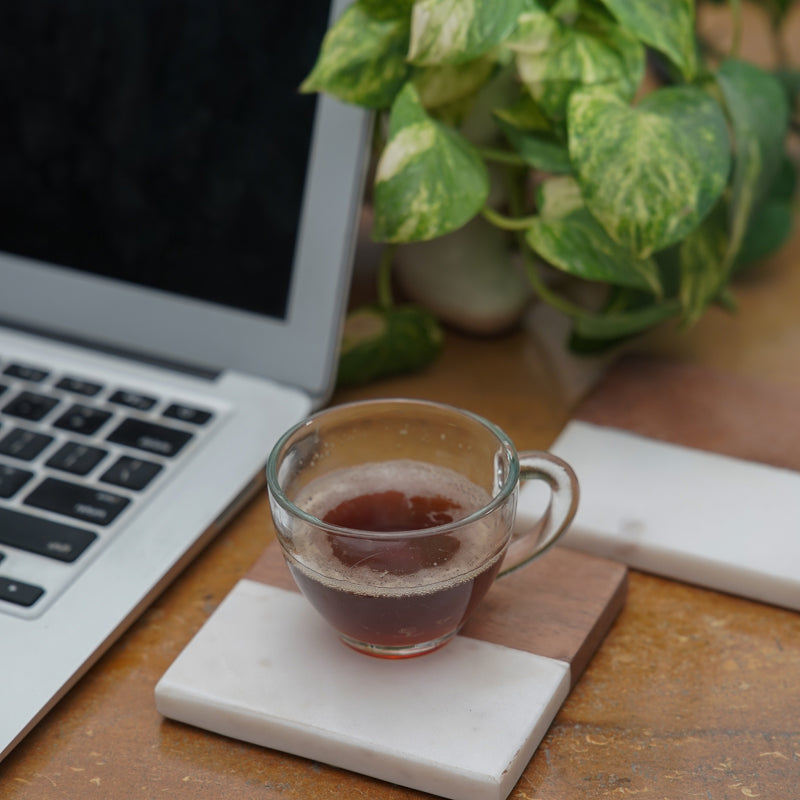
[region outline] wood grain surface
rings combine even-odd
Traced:
[[[627,568],[620,564],[561,547],[554,547],[534,562],[496,581],[471,619],[462,631],[464,635],[567,662],[571,669],[571,685],[575,684],[623,607],[627,591]],[[267,548],[247,575],[251,579],[298,591],[276,541]]]
[[[753,377],[733,374],[700,365],[637,354],[623,357],[609,369],[600,383],[581,404],[574,416],[601,425],[619,428],[663,441],[793,470],[800,470],[800,388],[788,385],[767,384]]]
[[[800,614],[632,571],[625,606],[581,676],[511,795],[511,800],[794,800],[800,788]],[[38,800],[187,798],[193,800],[351,800],[422,800],[423,794],[301,759],[240,743],[160,718],[152,698],[156,682],[239,579],[248,573],[274,536],[263,491],[181,575],[0,766],[0,796],[5,800]],[[666,326],[636,342],[636,351],[758,383],[748,418],[757,440],[765,415],[761,399],[790,387],[800,392],[800,225],[789,243],[757,269],[742,276],[734,290],[739,310],[735,315],[714,307],[689,331]],[[494,339],[474,339],[448,332],[443,358],[427,371],[336,394],[334,402],[378,396],[423,397],[466,407],[499,423],[521,449],[548,448],[573,412],[537,338],[519,331]],[[670,391],[677,409],[690,389],[691,373],[682,373]],[[704,415],[708,422],[729,413],[723,391]]]
[[[800,614],[632,571],[624,608],[565,702],[511,796],[512,800],[614,800],[641,796],[670,800],[738,800],[755,797],[783,800],[795,797],[800,777]],[[267,500],[263,491],[125,634],[0,767],[0,796],[5,800],[56,800],[92,797],[120,800],[165,797],[198,800],[286,800],[370,798],[377,800],[421,800],[421,794],[305,760],[241,743],[160,718],[152,699],[156,682],[239,579],[246,575],[274,537]],[[521,448],[547,448],[571,415],[533,337],[519,333],[488,341],[448,334],[444,358],[427,372],[337,394],[335,402],[380,395],[426,397],[467,407],[498,422]],[[740,317],[714,311],[690,333],[652,338],[641,345],[657,355],[762,381],[765,386],[800,386],[797,354],[800,350],[800,231],[791,246],[739,290]]]

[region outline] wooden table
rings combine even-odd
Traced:
[[[800,614],[632,571],[627,604],[605,642],[567,700],[511,796],[519,800],[646,797],[655,799],[794,798],[800,786]],[[162,719],[153,705],[155,682],[274,536],[263,492],[157,601],[0,767],[0,795],[7,800],[45,798],[258,798],[374,798],[378,800],[423,797],[419,793],[276,752],[257,748]],[[522,449],[548,447],[571,413],[561,387],[554,383],[534,337],[520,332],[490,341],[449,335],[444,356],[430,371],[338,394],[335,401],[382,395],[425,397],[466,406],[499,422]],[[644,349],[800,387],[800,227],[790,244],[740,285],[738,317],[714,309],[690,333],[660,332],[640,343]]]

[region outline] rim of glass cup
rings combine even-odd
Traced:
[[[509,469],[503,484],[485,505],[465,517],[440,525],[419,529],[404,529],[380,533],[380,536],[410,538],[428,536],[454,530],[473,523],[491,514],[506,501],[519,482],[520,468],[518,454],[511,440],[503,430],[486,418],[465,409],[439,402],[401,398],[394,399],[386,398],[345,403],[323,409],[311,415],[287,430],[276,442],[269,456],[266,467],[267,482],[270,493],[276,502],[289,513],[322,530],[336,535],[357,538],[375,538],[376,532],[340,526],[326,522],[307,512],[292,502],[285,494],[279,483],[277,470],[278,456],[288,441],[305,428],[312,428],[318,419],[333,412],[358,408],[396,405],[421,406],[467,417],[485,428],[497,438],[499,444],[508,455]]]

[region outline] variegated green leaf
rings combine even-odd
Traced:
[[[487,55],[468,63],[452,65],[425,67],[415,71],[413,81],[423,106],[428,109],[440,107],[474,95],[489,80],[495,69],[495,60]]]
[[[514,149],[527,164],[535,168],[555,173],[569,173],[572,169],[565,137],[558,134],[547,118],[527,94],[514,105],[494,110],[493,115],[496,123]]]
[[[680,240],[696,227],[718,199],[726,184],[730,167],[730,148],[725,117],[718,103],[700,89],[693,87],[674,87],[657,90],[646,97],[638,107],[631,107],[610,90],[597,87],[575,91],[570,100],[568,121],[570,154],[578,174],[587,206],[613,239],[643,258]]]
[[[684,322],[687,326],[693,324],[716,298],[726,281],[729,272],[727,255],[729,244],[725,215],[724,204],[720,203],[704,220],[702,224],[688,235],[679,245],[680,280],[680,298]]]
[[[518,54],[533,55],[541,55],[555,46],[562,35],[561,26],[556,16],[548,13],[546,9],[538,5],[535,5],[520,15],[516,28],[506,39],[505,45]]]
[[[500,118],[514,127],[522,131],[535,132],[551,132],[553,128],[552,123],[528,94],[524,93],[513,102],[509,102],[506,106],[494,110],[495,117]]]
[[[403,3],[395,2],[384,8],[372,0],[359,0],[350,6],[325,34],[316,64],[301,86],[301,91],[327,93],[345,102],[373,109],[388,108],[412,69],[406,60],[410,31],[410,8],[404,10]]]
[[[789,109],[785,94],[779,81],[770,74],[747,62],[728,60],[720,66],[717,77],[731,121],[735,146],[735,156],[730,207],[731,245],[730,264],[741,246],[750,219],[767,195],[784,155],[784,143],[789,121]]]
[[[613,87],[626,101],[633,98],[643,79],[645,63],[644,49],[638,41],[622,28],[611,23],[601,24],[597,20],[579,19],[570,25],[564,24],[541,10],[523,14],[516,32],[509,42],[509,46],[517,52],[517,66],[520,77],[536,101],[552,119],[564,119],[569,94],[577,87],[598,84]]]
[[[652,259],[639,259],[633,256],[630,251],[613,241],[586,209],[582,208],[561,219],[535,219],[526,233],[526,240],[532,249],[549,263],[564,272],[581,279],[646,290],[658,295],[660,290],[657,266]]]
[[[529,166],[551,173],[568,173],[573,171],[566,144],[544,134],[527,133],[519,130],[498,118],[497,123],[515,150]]]
[[[377,166],[375,179],[373,236],[381,241],[402,242],[427,240],[455,230],[472,218],[485,203],[489,189],[489,179],[485,165],[473,147],[463,136],[427,115],[413,86],[409,83],[399,93],[391,111],[388,141]]]
[[[384,19],[406,17],[410,17],[411,11],[415,0],[356,0],[357,2],[370,17],[377,19]]]
[[[555,0],[549,8],[549,13],[554,17],[563,17],[574,18],[581,12],[581,0]],[[538,7],[540,5],[533,0],[533,4]]]
[[[639,38],[643,42],[664,54],[678,67],[686,80],[691,81],[697,74],[697,61],[695,47],[695,25],[694,0],[601,0],[624,27]]]
[[[441,352],[444,337],[436,317],[427,309],[410,305],[384,307],[362,306],[349,313],[343,330],[337,376],[337,385],[341,387],[358,385],[393,375],[421,369],[435,360]]]
[[[503,40],[513,29],[520,14],[526,6],[526,0],[417,0],[413,9],[409,59],[417,65],[454,64],[472,60],[488,52]]]
[[[537,187],[536,196],[536,201],[540,216],[546,220],[562,219],[575,211],[585,208],[580,186],[572,176],[557,176],[545,180]]]

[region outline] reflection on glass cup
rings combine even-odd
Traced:
[[[460,630],[496,578],[528,563],[552,545],[570,524],[578,504],[578,484],[572,469],[556,456],[534,451],[518,453],[506,435],[492,423],[469,412],[433,402],[392,399],[354,403],[326,409],[292,428],[277,442],[266,465],[269,495],[277,536],[292,575],[304,595],[350,647],[375,656],[397,658],[419,655],[440,648]],[[520,481],[541,480],[550,485],[550,503],[538,524],[531,530],[512,536]]]

